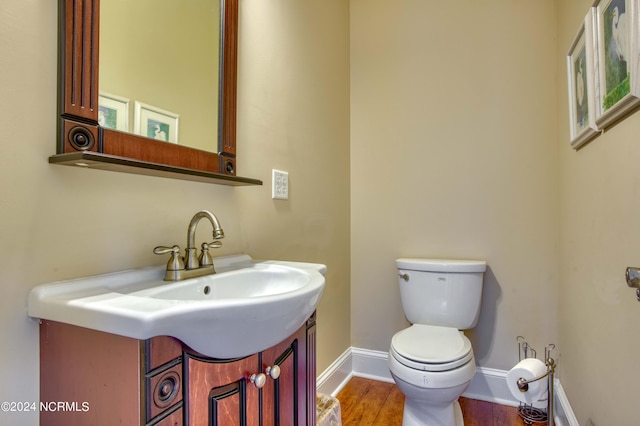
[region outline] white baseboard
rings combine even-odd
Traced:
[[[556,403],[555,412],[556,410],[555,420],[556,426],[580,426],[576,417],[572,410],[567,396],[559,380],[557,378],[554,382],[555,386],[555,399]]]
[[[338,357],[328,368],[319,375],[318,375],[316,384],[317,388],[317,392],[335,397],[351,378],[353,376],[352,353],[352,348],[348,348],[345,352]]]
[[[394,381],[390,373],[387,360],[388,356],[387,352],[376,351],[351,347],[351,353],[353,360],[353,375],[359,377],[370,378],[376,380],[393,383]]]
[[[473,399],[481,400],[503,405],[513,406],[517,407],[519,403],[512,395],[506,383],[506,379],[507,371],[481,367],[476,367],[476,373],[470,385],[462,396]]]
[[[388,353],[379,351],[350,347],[322,373],[317,377],[317,390],[321,393],[336,396],[352,376],[361,377],[387,382],[394,382],[389,371],[387,361]],[[463,396],[469,398],[505,405],[517,407],[520,403],[511,395],[506,382],[507,371],[481,367],[477,367],[476,376]],[[555,379],[555,426],[580,426],[572,410],[567,397],[559,381]]]

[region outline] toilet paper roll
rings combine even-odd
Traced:
[[[529,383],[527,391],[523,392],[518,388],[518,380],[521,378],[528,380],[543,376],[547,371],[546,365],[541,361],[535,358],[525,358],[513,367],[507,374],[507,384],[509,389],[514,397],[521,402],[531,404],[546,397],[545,394],[547,390],[548,377]]]

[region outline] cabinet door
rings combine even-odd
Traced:
[[[187,424],[191,426],[258,426],[258,402],[259,394],[258,390],[248,379],[258,368],[258,354],[235,361],[207,359],[185,354],[185,375],[188,386],[185,391]]]
[[[276,379],[267,376],[267,381],[263,389],[263,426],[290,426],[295,425],[306,426],[306,330],[303,326],[299,331],[289,338],[272,348],[268,349],[261,353],[262,373],[269,367],[278,366],[280,370],[280,376]]]

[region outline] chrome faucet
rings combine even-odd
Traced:
[[[176,281],[216,273],[214,267],[212,258],[209,252],[209,248],[219,248],[222,244],[219,240],[224,238],[224,232],[216,216],[208,210],[203,210],[196,213],[191,220],[188,227],[187,238],[187,245],[184,258],[179,255],[180,249],[177,244],[171,247],[159,246],[154,248],[154,254],[161,254],[171,253],[171,257],[168,261],[164,281]],[[204,218],[208,219],[213,228],[213,242],[209,243],[203,243],[200,255],[198,257],[195,239],[195,234],[198,223]]]

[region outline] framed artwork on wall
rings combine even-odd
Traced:
[[[99,95],[98,107],[99,105],[98,120],[100,126],[107,128],[125,132],[129,132],[129,99],[111,94],[101,92]]]
[[[594,58],[594,67],[596,71],[596,110],[595,119],[599,128],[604,128],[622,118],[640,105],[640,96],[638,84],[638,60],[639,56],[638,47],[638,0],[598,0],[594,5],[596,54]]]
[[[143,136],[158,140],[178,144],[178,129],[179,115],[141,102],[135,101],[134,124],[134,133]]]
[[[567,62],[569,97],[570,127],[570,142],[572,147],[576,149],[592,139],[599,134],[595,119],[595,94],[594,71],[594,54],[595,42],[593,36],[594,17],[593,10],[590,10],[583,22],[569,50]]]

